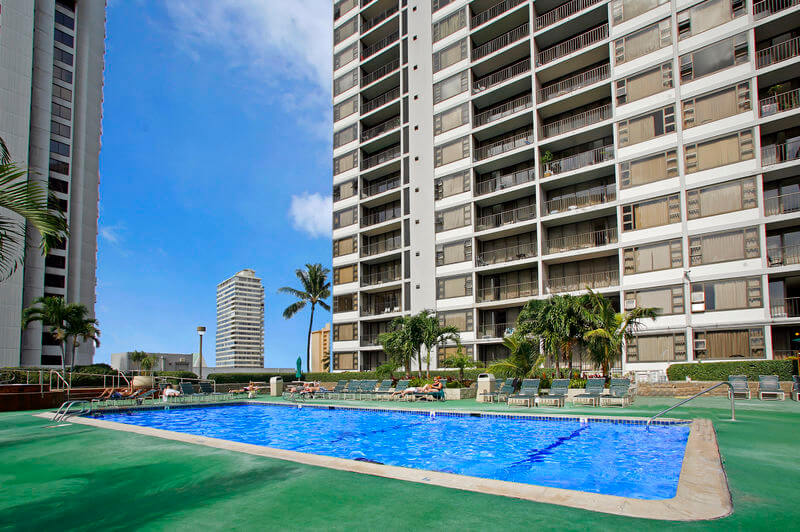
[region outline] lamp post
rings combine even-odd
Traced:
[[[197,330],[199,337],[199,378],[202,379],[203,361],[202,347],[203,343],[203,336],[207,329],[203,326],[197,326]]]

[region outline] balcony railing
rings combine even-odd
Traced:
[[[361,195],[362,199],[377,195],[397,188],[400,186],[400,174],[395,174],[389,177],[370,182],[370,184],[362,188]]]
[[[546,177],[575,170],[609,161],[614,158],[614,145],[606,146],[569,156],[547,162],[542,165],[543,176]]]
[[[539,30],[569,17],[585,9],[602,1],[603,0],[573,0],[541,15],[536,18],[536,30]]]
[[[795,192],[771,197],[764,198],[765,210],[765,216],[771,216],[792,213],[800,211],[800,192]]]
[[[525,23],[487,42],[472,49],[471,56],[474,61],[491,54],[505,47],[526,37],[530,32],[529,24]]]
[[[529,93],[513,100],[481,112],[475,115],[473,121],[475,128],[501,119],[521,111],[532,107],[532,97]]]
[[[759,104],[760,116],[764,117],[790,110],[800,107],[800,89],[795,89],[786,92],[765,98],[760,100]]]
[[[476,148],[474,152],[474,160],[477,161],[483,160],[533,143],[533,130],[531,129],[526,131],[494,141]]]
[[[363,20],[361,26],[361,30],[360,30],[362,34],[366,32],[373,27],[379,24],[393,15],[398,12],[399,8],[396,4],[395,6],[391,7],[383,12],[369,19]]]
[[[761,50],[756,50],[756,60],[757,68],[763,68],[780,62],[785,61],[800,55],[800,36]]]
[[[366,333],[361,335],[360,345],[363,347],[377,346],[380,345],[378,338],[381,333]]]
[[[770,313],[773,318],[791,318],[800,317],[800,297],[789,297],[770,301]]]
[[[361,138],[362,142],[372,139],[392,130],[399,128],[401,123],[399,115],[369,129],[362,131]]]
[[[536,217],[536,209],[534,204],[501,212],[478,218],[476,222],[476,231],[481,231],[500,227],[504,225],[531,220]]]
[[[761,151],[762,166],[766,166],[773,165],[800,159],[800,141],[794,141],[789,143],[785,143],[762,146]]]
[[[800,0],[762,0],[764,1],[757,2],[753,4],[753,13],[756,20],[767,17],[771,15],[798,5],[800,4]]]
[[[371,45],[362,48],[361,59],[363,60],[373,55],[379,51],[385,48],[398,41],[400,36],[399,32],[395,32],[376,42]]]
[[[592,85],[610,77],[610,68],[609,64],[605,64],[558,82],[545,86],[538,91],[538,100],[542,102],[573,92],[581,88]]]
[[[538,282],[524,282],[526,283],[510,284],[482,288],[478,290],[477,297],[477,302],[502,301],[500,300],[515,299],[525,297],[532,297],[538,295]]]
[[[616,190],[614,185],[608,185],[602,188],[599,187],[594,189],[562,197],[545,202],[545,209],[548,214],[554,214],[580,208],[607,203],[616,200]]]
[[[484,339],[503,338],[512,334],[516,325],[515,323],[496,323],[492,324],[485,324],[480,326],[478,332],[478,339]]]
[[[399,157],[401,153],[401,149],[399,145],[397,145],[373,155],[362,159],[361,165],[361,169],[364,170],[374,167]]]
[[[470,25],[473,29],[497,17],[503,13],[510,10],[524,2],[526,0],[506,0],[496,4],[490,8],[475,15],[471,19],[471,23]]]
[[[394,208],[372,213],[361,218],[361,227],[366,227],[374,225],[399,218],[401,217],[401,209],[398,207]]]
[[[794,358],[800,356],[800,350],[779,350],[773,349],[773,359],[778,360],[789,358]]]
[[[617,242],[617,228],[608,228],[608,229],[548,239],[545,246],[545,253],[557,253],[567,251],[599,247]]]
[[[583,290],[587,288],[594,289],[619,285],[619,270],[611,270],[613,271],[596,272],[548,279],[545,283],[549,292],[567,292]]]
[[[396,59],[368,74],[362,75],[361,80],[361,87],[364,87],[378,80],[399,69],[400,61]]]
[[[607,120],[611,118],[611,104],[607,104],[602,106],[552,122],[543,124],[542,128],[543,138],[547,138],[566,133],[571,131]]]
[[[478,79],[473,82],[472,89],[473,94],[479,93],[501,84],[511,79],[519,76],[530,71],[531,67],[530,59],[525,59],[507,67]]]
[[[789,245],[791,246],[773,247],[767,249],[768,267],[788,266],[800,264],[800,245]]]
[[[537,253],[537,244],[534,242],[507,247],[479,253],[476,259],[478,266],[484,266],[531,258],[535,257]]]
[[[379,254],[399,249],[401,246],[401,236],[397,236],[388,239],[364,245],[361,248],[361,255],[365,257]]]
[[[396,312],[400,312],[400,297],[398,293],[396,298],[379,303],[368,303],[361,306],[361,316],[373,316],[387,314]]]
[[[559,58],[564,57],[599,42],[608,37],[608,25],[606,24],[588,31],[540,52],[537,56],[537,65],[543,65],[549,63]]]
[[[532,165],[530,168],[525,169],[486,180],[477,182],[476,184],[475,195],[483,195],[533,181],[535,180],[535,169]]]
[[[399,267],[394,270],[379,271],[361,276],[361,286],[364,287],[399,281],[402,279],[400,269]]]
[[[400,88],[399,86],[370,100],[364,102],[361,107],[361,111],[362,115],[370,112],[392,101],[399,99],[400,95]]]

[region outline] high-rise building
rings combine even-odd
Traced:
[[[27,229],[25,261],[9,279],[0,282],[0,366],[53,366],[61,364],[60,349],[37,322],[21,333],[21,311],[40,296],[61,296],[68,302],[85,304],[93,317],[95,304],[100,134],[101,130],[105,26],[105,2],[89,0],[3,0],[0,4],[0,135],[7,143],[14,162],[31,169],[28,179],[48,188],[68,219],[70,234],[68,239],[44,256],[39,252],[40,236],[32,227]],[[76,359],[77,364],[91,363],[94,352],[92,341],[80,344]],[[15,216],[5,211],[2,216]]]
[[[324,328],[311,332],[311,372],[326,372],[330,371],[330,336],[331,328],[330,323],[327,323]]]
[[[264,368],[264,291],[261,279],[256,277],[254,270],[245,269],[217,285],[216,367],[245,367]]]
[[[334,5],[333,154],[333,369],[374,369],[387,358],[375,340],[394,317],[432,308],[444,323],[460,327],[466,350],[482,363],[507,357],[503,342],[525,301],[560,293],[581,293],[587,286],[608,296],[618,308],[657,307],[661,312],[627,345],[622,362],[625,370],[661,370],[670,362],[780,358],[798,352],[800,334],[800,10],[794,2],[725,0],[567,0],[415,0],[343,0]],[[434,367],[450,352],[440,348]]]

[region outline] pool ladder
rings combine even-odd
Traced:
[[[733,389],[732,385],[726,381],[725,382],[721,382],[694,395],[681,401],[674,405],[656,414],[648,419],[647,424],[649,426],[653,420],[662,415],[696,398],[721,386],[729,386],[729,393],[731,404],[731,421],[735,421],[735,407]]]
[[[59,423],[64,422],[71,415],[80,415],[92,412],[91,411],[91,402],[84,400],[75,400],[71,401],[67,401],[62,404],[54,415],[52,421]],[[70,409],[76,405],[81,405],[81,409],[78,411],[71,411]]]

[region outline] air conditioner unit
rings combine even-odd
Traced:
[[[704,292],[692,292],[691,297],[691,303],[695,304],[696,303],[704,303],[705,300],[705,296]]]
[[[705,351],[707,347],[706,346],[706,340],[704,339],[696,339],[694,342],[694,350],[697,351]]]
[[[626,299],[625,302],[625,310],[632,310],[636,308],[636,300],[634,299]]]

